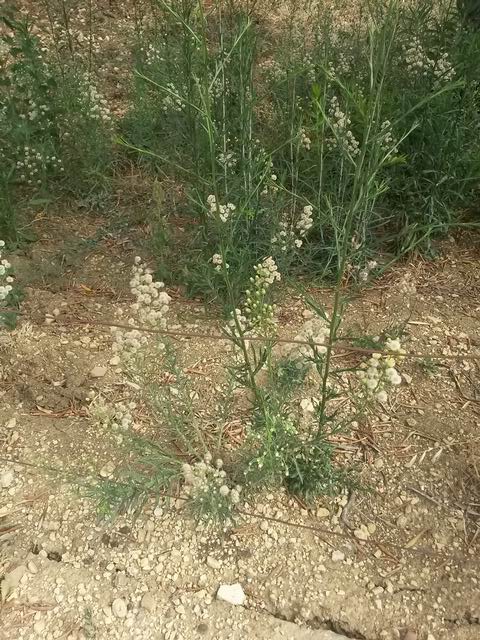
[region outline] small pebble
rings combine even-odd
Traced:
[[[4,488],[8,488],[13,484],[14,478],[14,474],[13,469],[6,469],[0,472],[0,487],[6,489]]]
[[[34,562],[33,561],[29,561],[27,565],[27,568],[29,572],[33,574],[37,574],[38,572],[38,568]]]
[[[345,554],[341,551],[337,550],[333,551],[333,552],[331,557],[333,562],[341,562],[345,560]]]
[[[107,368],[103,366],[95,366],[90,372],[90,377],[95,378],[101,378],[105,376],[107,372]]]
[[[229,585],[225,584],[220,586],[217,592],[217,599],[222,600],[231,604],[234,605],[240,606],[244,604],[246,597],[242,587],[240,583]]]
[[[359,528],[354,530],[354,535],[358,540],[362,541],[366,541],[369,537],[369,533],[367,529],[362,525],[363,526]]]
[[[38,621],[34,623],[33,628],[34,632],[39,635],[43,633],[45,629],[46,626],[44,621],[42,620],[38,620]]]
[[[143,596],[141,602],[141,607],[151,613],[155,610],[155,600],[153,596],[150,592],[146,592]]]
[[[221,568],[221,562],[215,558],[211,556],[208,556],[206,562],[209,567],[213,569],[217,570]]]
[[[122,598],[116,598],[112,603],[112,611],[114,615],[118,618],[125,618],[127,615],[127,606],[125,602]]]

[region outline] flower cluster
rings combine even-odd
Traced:
[[[272,257],[268,257],[261,263],[255,266],[254,269],[256,273],[255,277],[251,280],[257,286],[262,288],[263,293],[265,293],[267,288],[276,281],[280,281],[281,277],[276,264]]]
[[[135,298],[135,302],[130,306],[135,316],[128,319],[128,324],[133,325],[137,323],[144,324],[157,328],[165,329],[167,325],[166,316],[169,310],[170,297],[164,290],[164,283],[153,280],[152,271],[143,264],[140,257],[136,257],[134,266],[132,268],[132,277],[130,283],[131,292]],[[112,331],[115,341],[113,347],[114,351],[122,352],[127,359],[131,358],[147,341],[145,334],[135,329],[128,331],[113,327]]]
[[[9,261],[5,259],[1,259],[2,257],[2,250],[5,246],[5,242],[2,240],[0,240],[0,302],[4,301],[12,291],[12,287],[13,277],[10,275],[11,265]]]
[[[207,202],[209,206],[210,213],[213,215],[218,215],[221,221],[225,222],[231,217],[232,213],[236,210],[236,206],[231,203],[227,203],[226,205],[222,205],[217,202],[215,195],[209,195],[207,198]]]
[[[258,66],[268,79],[268,80],[280,83],[286,80],[287,76],[286,70],[274,59],[263,60]]]
[[[114,407],[114,413],[112,423],[112,427],[120,430],[125,431],[132,429],[134,423],[134,419],[132,413],[135,409],[137,405],[133,402],[130,402],[127,404],[121,402],[117,402]]]
[[[448,53],[445,52],[438,58],[435,65],[434,74],[437,79],[441,79],[447,82],[452,81],[456,75],[454,67],[449,59]]]
[[[371,272],[378,266],[378,263],[374,260],[369,260],[363,268],[359,270],[359,278],[360,282],[367,282]]]
[[[290,357],[299,357],[306,360],[310,359],[314,354],[323,355],[327,353],[327,347],[330,331],[330,327],[328,322],[319,316],[316,316],[306,321],[299,332],[293,339],[298,343],[305,342],[310,344],[295,344],[285,345],[286,350],[289,352]]]
[[[32,96],[30,90],[30,94],[27,100],[27,112],[25,115],[24,113],[20,114],[20,118],[29,120],[33,122],[40,120],[41,121],[48,118],[49,107],[44,104],[37,104],[36,100]]]
[[[349,128],[351,124],[351,120],[340,108],[339,102],[337,97],[333,96],[330,101],[328,112],[330,119],[330,125],[334,134],[334,138],[331,138],[327,141],[330,148],[332,149],[339,146],[345,150],[350,156],[356,156],[360,151],[360,145]]]
[[[104,123],[110,123],[112,119],[111,113],[108,106],[108,102],[99,92],[96,87],[88,76],[85,76],[82,81],[84,87],[84,91],[87,114],[89,118],[95,121],[100,121]]]
[[[140,52],[143,56],[146,64],[148,65],[152,65],[159,62],[163,62],[166,60],[162,56],[160,50],[150,43],[145,46],[140,48]]]
[[[310,54],[308,53],[304,55],[302,63],[305,74],[308,81],[312,83],[316,81],[317,74],[314,62]]]
[[[130,282],[131,293],[135,296],[136,301],[131,307],[137,314],[140,322],[165,329],[167,324],[165,316],[168,312],[171,298],[165,291],[161,291],[164,287],[164,282],[154,281],[152,271],[143,264],[140,257],[135,257],[135,264],[132,268],[132,278]]]
[[[221,152],[218,157],[218,161],[221,166],[225,168],[231,168],[235,167],[238,161],[236,155],[232,152],[225,153]]]
[[[221,269],[224,264],[223,258],[221,254],[214,254],[212,257],[212,264],[213,264],[216,271],[221,271]],[[229,264],[225,262],[225,268],[227,269],[229,268]]]
[[[390,387],[400,385],[402,380],[401,376],[396,369],[396,360],[393,355],[383,356],[379,353],[374,353],[367,362],[362,363],[361,368],[358,372],[358,376],[368,397],[373,397],[380,402],[385,402],[388,397],[387,392]],[[405,352],[402,348],[399,340],[388,338],[385,343],[385,347],[389,352],[399,353],[400,359]]]
[[[313,205],[306,205],[303,209],[302,213],[296,224],[296,228],[300,236],[300,237],[304,237],[313,225]]]
[[[182,99],[173,83],[167,83],[166,86],[167,94],[162,100],[162,107],[164,112],[172,111],[179,112],[183,111],[185,109],[186,105]]]
[[[220,74],[215,76],[212,75],[209,87],[209,92],[213,99],[218,99],[229,94],[230,90],[230,84],[227,78],[223,77]]]
[[[408,46],[404,46],[404,55],[408,71],[415,76],[420,76],[425,77],[433,75],[438,80],[451,81],[455,76],[455,70],[449,58],[448,53],[443,53],[436,60],[428,55],[421,43],[418,37],[413,37]]]
[[[303,148],[307,151],[311,150],[312,141],[311,140],[306,133],[305,129],[302,127],[300,130],[300,143]]]
[[[415,284],[412,279],[410,275],[406,274],[401,280],[398,286],[398,291],[404,299],[404,305],[405,303],[408,309],[411,305],[413,300],[417,294],[417,290]]]
[[[42,152],[32,147],[23,146],[23,158],[17,161],[16,166],[21,181],[29,185],[41,185],[42,181],[41,177],[48,171],[57,171],[64,172],[61,159],[53,155],[42,154]]]
[[[223,461],[220,459],[213,461],[211,454],[207,452],[203,460],[190,464],[183,464],[182,469],[185,484],[185,488],[187,495],[196,501],[201,500],[205,497],[210,497],[213,492],[221,503],[227,499],[233,505],[239,504],[240,499],[241,488],[240,484],[231,489],[227,483],[226,473],[223,467]]]
[[[391,150],[393,146],[395,152],[396,150],[395,146],[395,141],[392,130],[392,123],[388,120],[386,120],[381,123],[380,128],[380,144],[382,151],[386,152]]]
[[[274,282],[282,280],[276,264],[272,257],[268,257],[259,264],[254,267],[255,276],[249,280],[252,284],[252,289],[246,290],[245,313],[252,328],[263,330],[266,333],[270,333],[274,328],[274,306],[266,302],[266,296],[269,289]]]
[[[406,65],[409,72],[415,75],[419,75],[428,76],[429,71],[433,70],[434,64],[433,59],[429,58],[420,42],[419,38],[413,37],[408,46],[404,46],[404,53]]]
[[[267,302],[267,295],[270,288],[275,282],[281,280],[281,276],[276,264],[272,257],[268,257],[254,267],[255,272],[255,276],[249,279],[253,288],[245,290],[246,298],[243,309],[235,309],[232,313],[228,324],[231,332],[236,335],[249,333],[252,334],[257,333],[269,335],[274,331],[275,327],[274,315],[275,307]]]
[[[351,59],[347,58],[343,52],[339,52],[338,60],[337,60],[335,65],[332,61],[328,64],[330,76],[331,74],[332,79],[336,79],[340,77],[348,75],[351,71],[352,66]]]
[[[228,323],[228,325],[234,334],[245,334],[250,327],[249,322],[247,318],[244,314],[241,309],[237,308],[231,313],[231,318]]]
[[[289,220],[284,219],[279,222],[279,230],[272,238],[272,243],[279,246],[279,247],[283,252],[294,246],[298,248],[302,246],[304,238],[313,225],[313,207],[310,205],[306,205],[297,221],[293,225]]]
[[[265,185],[261,193],[261,195],[268,195],[269,192],[274,193],[278,192],[278,187],[277,182],[278,178],[276,174],[271,174],[270,177],[270,184],[265,184]]]
[[[133,426],[134,420],[132,413],[136,408],[136,402],[130,402],[126,403],[122,402],[117,402],[113,404],[109,402],[103,397],[99,396],[92,401],[88,408],[88,414],[95,424],[108,427],[112,427],[117,430],[124,431],[130,430]]]

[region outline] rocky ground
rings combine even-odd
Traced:
[[[36,223],[40,240],[11,259],[26,293],[17,330],[1,335],[0,417],[0,639],[194,639],[277,638],[330,640],[340,635],[361,640],[472,640],[480,638],[480,443],[480,380],[479,375],[480,279],[478,238],[461,238],[441,248],[442,257],[430,264],[418,258],[396,269],[355,300],[347,324],[364,334],[373,334],[404,312],[405,298],[397,283],[407,278],[418,291],[406,325],[408,351],[443,357],[410,359],[402,368],[407,380],[394,401],[370,424],[342,439],[339,450],[356,462],[366,490],[319,501],[312,509],[282,492],[266,493],[242,505],[243,515],[225,530],[194,524],[181,499],[150,501],[141,512],[107,520],[98,518],[95,501],[74,491],[83,478],[109,475],[122,461],[116,435],[101,427],[87,407],[99,394],[113,402],[129,399],[132,391],[112,354],[109,328],[94,323],[112,319],[115,308],[128,304],[128,271],[142,237],[109,231],[104,220],[59,217]],[[178,342],[206,395],[226,358],[221,344],[198,339],[183,339]],[[214,313],[172,291],[175,322],[189,331],[216,328]],[[286,335],[292,334],[305,312],[300,300],[291,298],[282,311]],[[218,599],[219,586],[239,583],[239,605]],[[328,301],[329,292],[313,290],[313,294]]]

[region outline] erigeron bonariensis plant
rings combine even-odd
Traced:
[[[132,277],[130,281],[130,290],[136,301],[130,307],[131,314],[127,321],[131,325],[141,325],[147,327],[165,329],[167,325],[167,316],[171,299],[164,289],[164,283],[154,280],[152,271],[143,263],[141,258],[137,256],[132,269]],[[127,360],[131,360],[148,341],[146,334],[140,330],[133,328],[128,331],[113,326],[112,331],[114,339],[113,349]],[[158,348],[164,348],[164,342],[158,341]],[[124,315],[119,312],[119,316]]]
[[[40,187],[45,183],[48,176],[60,175],[64,173],[64,168],[61,159],[52,153],[51,155],[41,150],[26,145],[19,154],[20,159],[15,163],[19,181],[30,186]]]
[[[392,388],[401,384],[402,378],[396,368],[397,360],[398,362],[406,351],[402,348],[399,340],[388,338],[384,346],[386,350],[398,354],[397,358],[392,355],[388,355],[384,356],[380,353],[373,353],[367,362],[362,363],[360,369],[357,374],[362,384],[364,394],[369,398],[373,398],[382,403],[386,402],[388,398],[388,393]]]
[[[0,240],[0,309],[3,303],[4,304],[8,297],[11,293],[13,289],[12,282],[13,284],[14,279],[11,273],[11,263],[7,259],[2,257],[3,250],[5,246],[5,241]]]
[[[275,307],[267,301],[270,288],[274,283],[281,280],[281,276],[274,259],[270,256],[254,267],[255,276],[250,278],[251,289],[245,291],[245,302],[242,308],[232,311],[232,317],[228,324],[228,334],[234,337],[242,339],[246,335],[269,335],[276,331],[274,317]]]
[[[209,211],[210,215],[214,216],[218,216],[219,220],[224,223],[228,221],[237,208],[233,203],[228,203],[224,205],[218,203],[215,195],[212,194],[207,197],[207,203],[209,207]]]
[[[445,52],[432,56],[427,53],[418,36],[414,36],[410,42],[404,48],[404,59],[408,71],[414,76],[426,79],[430,77],[434,78],[438,82],[449,82],[454,80],[456,74],[455,69],[450,60],[448,52]]]
[[[328,139],[328,146],[332,149],[338,147],[345,152],[350,157],[356,157],[360,152],[360,143],[355,137],[351,129],[351,120],[347,114],[341,109],[338,97],[334,95],[330,100],[328,114],[330,118],[330,127],[334,137]]]
[[[279,229],[272,238],[272,244],[278,246],[282,252],[294,249],[298,249],[303,245],[304,239],[307,235],[309,231],[313,226],[313,205],[304,206],[301,214],[295,221],[291,221],[289,216],[283,216],[279,222]]]
[[[221,458],[214,459],[211,453],[207,451],[201,460],[196,461],[190,464],[185,462],[182,466],[182,470],[184,481],[184,493],[190,500],[190,507],[195,514],[200,517],[209,517],[224,518],[230,515],[235,506],[239,503],[242,487],[238,484],[233,486],[229,480]]]

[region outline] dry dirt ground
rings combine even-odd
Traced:
[[[111,231],[106,220],[72,216],[37,221],[38,241],[11,258],[19,281],[27,284],[18,329],[0,335],[0,364],[4,374],[0,384],[0,577],[1,581],[0,638],[6,640],[42,638],[167,640],[265,638],[332,639],[331,631],[359,640],[478,640],[480,636],[480,376],[476,356],[480,357],[480,244],[478,235],[446,243],[435,263],[413,258],[365,291],[349,311],[348,324],[360,334],[373,334],[400,316],[405,317],[405,301],[397,285],[407,275],[417,288],[416,302],[405,329],[407,351],[442,356],[439,360],[407,360],[401,370],[412,378],[370,424],[340,440],[340,453],[355,461],[366,490],[320,501],[311,509],[281,491],[265,493],[241,506],[246,513],[230,528],[212,530],[191,521],[181,500],[150,502],[136,518],[125,514],[109,521],[98,518],[94,501],[74,493],[74,482],[122,464],[115,435],[88,418],[88,401],[100,393],[112,403],[131,398],[132,392],[119,365],[112,365],[110,330],[93,323],[111,319],[117,306],[127,305],[129,268],[142,243],[142,232]],[[177,341],[207,403],[226,354],[221,344],[185,338]],[[179,291],[172,291],[174,321],[186,330],[216,330],[219,321],[197,301],[184,300]],[[291,293],[281,312],[285,335],[293,335],[306,309]],[[240,582],[247,596],[245,606],[233,606],[215,599],[219,585]],[[90,374],[95,366],[106,366],[106,375],[95,379]],[[319,299],[328,300],[328,291],[313,291]],[[89,325],[71,325],[86,319]]]

